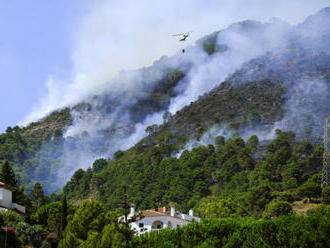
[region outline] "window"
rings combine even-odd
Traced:
[[[143,223],[139,223],[139,227],[142,228],[144,227],[144,224]]]
[[[163,227],[163,222],[162,222],[158,220],[156,222],[155,220],[152,224],[152,229],[162,229]]]

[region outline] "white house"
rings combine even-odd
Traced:
[[[0,182],[0,210],[4,210],[7,211],[8,209],[15,210],[19,212],[24,214],[25,212],[25,207],[22,206],[18,204],[12,202],[12,193],[15,189],[15,188],[5,184],[2,182]]]
[[[191,209],[188,214],[178,213],[175,211],[175,207],[173,206],[169,209],[165,207],[153,209],[145,210],[138,212],[135,211],[135,206],[131,206],[130,212],[127,217],[129,221],[131,219],[136,216],[136,220],[130,223],[130,227],[135,231],[137,235],[148,232],[156,230],[160,230],[166,228],[170,228],[174,229],[178,226],[185,226],[194,220],[199,223],[201,219],[193,215],[193,210]]]

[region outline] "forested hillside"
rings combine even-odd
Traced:
[[[9,159],[13,165],[21,183],[30,191],[35,181],[41,181],[48,193],[59,189],[79,167],[85,169],[91,166],[94,160],[101,157],[111,158],[116,151],[128,149],[145,137],[142,142],[146,150],[160,143],[162,139],[169,139],[170,144],[181,144],[204,134],[215,126],[225,126],[237,132],[245,139],[255,132],[261,140],[272,138],[277,127],[283,130],[295,130],[297,140],[301,141],[308,140],[314,144],[321,143],[324,120],[329,113],[330,48],[325,41],[330,37],[330,32],[324,26],[330,22],[330,12],[328,8],[311,16],[295,27],[280,21],[265,23],[250,20],[233,24],[226,29],[218,31],[202,38],[184,54],[178,54],[172,57],[162,57],[151,66],[134,71],[121,72],[109,85],[119,85],[105,90],[99,94],[90,96],[78,104],[54,112],[39,121],[22,128],[9,128],[6,134],[1,134],[0,149],[0,159]],[[213,134],[213,139],[222,132]],[[177,152],[183,147],[178,145]]]
[[[106,139],[110,137],[112,133],[120,132],[129,133],[132,128],[132,124],[125,122],[115,123],[119,130],[116,130],[115,126],[107,127],[109,129],[104,130],[96,137],[92,137],[86,132],[79,135],[64,137],[66,130],[73,122],[72,113],[77,113],[87,111],[92,111],[92,106],[87,103],[82,103],[66,109],[54,112],[40,121],[31,123],[26,127],[21,128],[17,126],[7,128],[6,133],[0,134],[0,161],[6,159],[10,161],[14,168],[20,184],[24,186],[28,192],[31,192],[34,183],[38,181],[43,184],[48,195],[54,191],[60,191],[64,180],[68,176],[65,172],[72,173],[72,168],[76,168],[76,164],[67,164],[70,162],[75,163],[75,157],[86,155],[90,153],[97,154],[94,156],[100,156],[108,150],[109,143]],[[168,71],[165,75],[163,79],[159,80],[153,88],[144,90],[150,92],[136,104],[129,106],[131,113],[132,123],[137,122],[146,115],[159,110],[167,106],[171,96],[175,95],[174,88],[177,83],[184,75],[182,71]],[[103,104],[97,109],[111,113],[112,109],[111,107],[115,100],[110,96],[105,95],[96,97]]]
[[[70,124],[72,120],[68,108],[61,111],[53,113],[41,121],[33,123],[26,127],[21,128],[17,126],[7,128],[6,133],[0,134],[0,161],[7,159],[9,160],[15,170],[19,185],[24,186],[28,192],[31,192],[34,182],[40,181],[44,184],[56,182],[57,172],[53,167],[58,156],[63,153],[63,150],[61,138],[65,127]]]
[[[320,184],[323,149],[322,145],[313,145],[308,142],[300,143],[296,141],[294,133],[277,130],[277,137],[265,146],[259,144],[257,136],[251,136],[248,142],[234,135],[226,140],[221,136],[216,137],[215,145],[201,146],[190,151],[186,150],[177,158],[170,155],[175,146],[164,143],[153,147],[145,153],[138,145],[127,151],[118,151],[113,160],[97,159],[92,167],[85,171],[81,169],[77,170],[64,188],[62,202],[56,194],[49,197],[44,195],[41,184],[35,183],[30,201],[20,189],[14,198],[29,208],[25,220],[20,216],[10,211],[0,215],[0,221],[14,228],[17,233],[10,234],[10,243],[15,247],[21,244],[31,244],[36,247],[49,245],[63,247],[167,247],[205,247],[235,247],[243,245],[250,247],[266,244],[275,247],[289,245],[321,247],[329,241],[329,218],[330,186],[322,190]],[[118,217],[128,208],[130,203],[135,203],[138,209],[154,208],[175,203],[177,209],[184,212],[191,208],[203,219],[201,224],[194,223],[183,228],[158,232],[136,237],[125,223],[118,222]],[[8,170],[3,163],[0,176]],[[15,178],[12,173],[5,178]],[[17,185],[13,180],[6,183]],[[0,241],[4,237],[0,230]],[[76,206],[67,203],[66,198]]]
[[[324,119],[330,114],[329,94],[330,74],[330,49],[325,40],[330,37],[330,32],[324,28],[325,23],[330,23],[330,9],[327,8],[312,16],[296,27],[289,29],[285,32],[286,36],[276,48],[246,62],[237,70],[228,76],[222,84],[178,112],[165,125],[161,126],[157,132],[161,133],[166,130],[171,130],[174,137],[190,137],[199,129],[207,130],[216,124],[227,124],[243,133],[251,129],[256,132],[265,129],[271,132],[275,126],[284,130],[295,130],[299,139],[308,139],[320,143],[323,136]],[[227,29],[248,33],[255,32],[261,32],[258,37],[262,40],[262,35],[268,28],[256,22],[249,21],[233,25]],[[221,41],[221,32],[211,35],[205,42],[211,46],[216,47]],[[214,42],[214,35],[218,35],[218,43]]]
[[[248,142],[238,137],[225,140],[221,135],[216,138],[216,145],[201,146],[190,151],[186,150],[177,158],[170,156],[175,146],[164,143],[153,147],[146,152],[139,152],[139,145],[125,152],[117,152],[114,159],[109,161],[102,159],[96,160],[91,168],[85,171],[81,169],[77,170],[71,179],[64,187],[63,192],[73,201],[89,198],[99,200],[114,209],[121,204],[123,198],[127,193],[130,202],[137,204],[138,208],[143,209],[165,205],[174,202],[182,211],[186,211],[190,208],[196,208],[198,213],[203,217],[221,217],[221,206],[219,216],[214,212],[208,216],[208,207],[222,199],[220,204],[229,204],[233,215],[261,217],[267,204],[273,201],[281,200],[291,202],[307,197],[313,197],[319,198],[321,195],[320,176],[323,154],[323,147],[319,145],[314,146],[308,142],[302,143],[296,143],[294,133],[277,130],[277,138],[264,147],[258,146],[258,136],[251,136]],[[265,157],[260,160],[256,161],[255,157],[256,153],[264,153]],[[309,196],[304,190],[305,187],[310,187],[313,193]]]
[[[25,127],[9,127],[0,137],[0,179],[15,188],[13,200],[28,207],[25,218],[10,211],[0,213],[0,226],[9,226],[14,228],[9,237],[11,247],[30,245],[37,247],[232,247],[323,247],[330,242],[329,221],[330,187],[321,188],[321,173],[324,149],[322,141],[324,120],[330,113],[330,36],[330,9],[326,8],[295,27],[280,21],[265,23],[250,20],[237,23],[200,39],[195,45],[172,57],[163,57],[150,66],[134,71],[122,71],[103,92],[90,96],[78,103],[53,113]],[[187,227],[163,231],[136,237],[126,223],[118,222],[118,217],[127,211],[130,203],[136,204],[137,210],[155,208],[172,204],[182,213],[192,208],[202,220],[201,224],[193,223]],[[0,242],[4,240],[5,230],[0,228]]]
[[[313,145],[308,142],[300,143],[296,141],[294,133],[277,130],[277,137],[265,146],[259,146],[257,136],[253,136],[246,142],[237,136],[226,140],[221,136],[216,137],[216,145],[201,146],[190,151],[185,150],[178,158],[170,157],[174,145],[162,144],[152,147],[148,152],[141,152],[139,145],[125,152],[117,152],[113,160],[100,159],[95,161],[92,168],[77,171],[65,186],[63,192],[72,202],[79,203],[79,208],[65,230],[63,238],[60,242],[60,247],[77,247],[81,245],[88,247],[231,247],[243,246],[252,247],[267,245],[271,247],[287,246],[292,247],[322,247],[329,242],[329,208],[326,204],[330,204],[330,186],[322,190],[320,184],[323,149],[321,145]],[[122,212],[129,207],[129,203],[135,203],[138,209],[155,208],[175,204],[176,208],[184,212],[191,208],[203,219],[201,224],[194,223],[185,227],[133,237],[133,233],[123,224],[118,224],[116,211]],[[90,202],[82,199],[97,199]]]

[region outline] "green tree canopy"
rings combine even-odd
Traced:
[[[1,181],[8,185],[15,187],[17,187],[17,180],[14,172],[8,160],[4,160],[1,164],[0,178],[0,182]]]
[[[230,198],[226,199],[219,199],[215,197],[211,196],[209,197],[203,198],[199,203],[196,208],[196,212],[200,217],[207,218],[218,218],[233,217],[237,216],[236,212],[237,208],[237,206],[235,202]]]
[[[291,204],[289,202],[283,201],[273,200],[273,201],[269,203],[266,207],[265,211],[263,213],[263,217],[266,218],[278,217],[282,215],[288,215],[293,213]]]
[[[37,209],[41,208],[39,207],[46,203],[46,197],[44,193],[43,189],[40,183],[38,182],[36,182],[33,189],[31,196],[33,205],[36,209]]]
[[[68,224],[63,234],[63,237],[59,244],[59,248],[73,248],[77,247],[94,248],[127,247],[129,241],[131,240],[133,233],[128,226],[118,222],[119,215],[113,212],[106,212],[102,204],[94,200],[90,201],[83,201]]]
[[[66,195],[64,194],[63,198],[62,198],[61,215],[61,232],[63,232],[67,224],[68,208]]]
[[[297,188],[297,194],[301,197],[307,197],[309,200],[314,197],[320,197],[321,193],[321,188],[320,184],[318,184],[314,182],[309,181]]]
[[[260,217],[265,208],[266,205],[270,202],[272,198],[271,193],[271,188],[267,185],[259,185],[261,186],[257,186],[250,189],[244,198],[243,203],[243,205],[246,211],[251,215],[255,217]]]
[[[326,187],[322,190],[322,202],[326,204],[330,204],[330,186]]]
[[[225,144],[225,138],[222,136],[218,136],[215,138],[215,142],[217,146],[221,146]]]
[[[108,161],[105,159],[102,158],[95,160],[92,167],[93,173],[96,173],[103,169],[106,165],[107,167]]]

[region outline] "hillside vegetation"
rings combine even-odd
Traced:
[[[258,136],[252,136],[247,143],[239,137],[226,140],[220,136],[216,138],[216,145],[201,146],[190,151],[186,150],[177,158],[170,156],[175,146],[166,144],[161,144],[154,146],[146,152],[139,152],[139,145],[125,152],[116,152],[114,160],[107,161],[102,159],[95,161],[92,168],[85,171],[80,169],[75,172],[71,179],[64,187],[63,192],[73,201],[92,197],[106,204],[112,209],[118,208],[125,194],[129,195],[129,201],[136,204],[139,209],[162,206],[174,202],[182,211],[186,211],[190,208],[195,208],[201,217],[222,217],[223,208],[219,207],[219,213],[215,212],[216,205],[219,201],[229,205],[230,211],[227,215],[261,217],[267,205],[279,201],[283,201],[291,203],[304,197],[321,198],[320,176],[323,154],[323,147],[319,145],[314,146],[308,142],[296,144],[293,132],[284,132],[277,130],[278,137],[263,148],[258,148]],[[264,149],[267,155],[263,160],[256,162],[253,155],[259,152],[258,149]],[[210,216],[207,211],[211,211]]]
[[[320,186],[320,169],[322,164],[323,146],[296,142],[294,133],[277,130],[277,137],[266,146],[259,146],[257,136],[252,136],[247,143],[237,136],[226,140],[221,136],[216,137],[216,145],[201,146],[190,151],[185,150],[179,158],[169,157],[174,145],[163,144],[152,147],[148,152],[139,151],[138,145],[126,152],[117,152],[114,160],[97,159],[89,170],[78,169],[63,190],[64,196],[62,202],[58,201],[59,197],[54,195],[49,198],[44,195],[40,184],[36,183],[33,190],[31,200],[25,198],[24,202],[20,201],[24,205],[31,203],[26,220],[11,212],[0,217],[0,222],[16,229],[18,234],[10,234],[9,241],[13,248],[23,244],[31,244],[35,247],[50,245],[62,247],[227,247],[247,246],[254,247],[262,244],[272,247],[290,246],[323,247],[329,240],[329,207],[319,203],[330,204],[330,186],[322,190]],[[177,209],[184,211],[194,207],[196,215],[203,218],[201,224],[194,223],[185,227],[174,230],[166,230],[136,237],[125,223],[118,222],[118,217],[129,207],[129,203],[136,203],[139,209],[157,207],[170,204],[176,204]],[[297,215],[297,205],[303,206],[302,200],[312,206],[304,213],[307,217]],[[254,159],[255,155],[261,149],[266,151],[266,157],[258,162]],[[79,206],[66,205],[66,196]],[[4,237],[0,230],[0,240]],[[100,200],[82,200],[89,198]],[[1,173],[5,172],[3,164]]]
[[[24,127],[10,127],[0,137],[0,178],[15,188],[14,201],[27,206],[26,219],[11,211],[0,213],[0,226],[8,226],[17,230],[9,233],[9,246],[14,247],[24,246],[73,248],[78,247],[305,247],[327,247],[330,235],[330,187],[321,188],[321,172],[324,151],[322,141],[324,119],[330,114],[330,31],[326,28],[330,22],[330,9],[327,8],[308,18],[302,23],[293,27],[281,22],[267,23],[248,21],[237,23],[203,38],[191,50],[196,61],[164,57],[149,67],[136,71],[122,72],[116,80],[120,88],[90,97],[78,104],[52,113],[43,119]],[[138,210],[155,208],[174,204],[179,211],[186,212],[191,208],[202,220],[201,224],[196,223],[174,230],[165,230],[136,237],[126,223],[118,222],[118,217],[127,211],[130,203],[135,203]],[[168,112],[172,102],[190,86],[189,81],[204,64],[215,66],[223,58],[235,58],[235,48],[244,53],[245,44],[228,39],[227,35],[249,41],[249,49],[258,51],[252,59],[247,52],[247,62],[234,64],[239,68],[217,82],[211,90],[175,113]],[[257,50],[276,28],[283,29],[277,45],[270,50]],[[139,129],[147,119],[155,115],[163,114],[163,123],[159,125],[153,123],[145,129],[147,135]],[[0,242],[4,240],[5,230],[0,228]],[[146,138],[132,142],[131,135]],[[211,137],[206,141],[201,139],[208,133]],[[216,136],[209,131],[217,127]],[[132,83],[134,92],[127,91]]]
[[[24,186],[28,192],[31,192],[34,183],[38,181],[43,184],[47,193],[51,193],[61,189],[62,178],[59,178],[60,170],[66,171],[65,166],[68,152],[73,159],[76,154],[82,151],[75,148],[83,145],[86,153],[91,152],[102,154],[106,150],[108,142],[104,142],[99,140],[109,136],[109,133],[116,132],[117,125],[122,129],[126,129],[131,132],[132,123],[116,123],[116,127],[110,126],[104,132],[103,136],[95,139],[89,139],[88,133],[66,139],[63,136],[66,130],[73,123],[72,111],[78,112],[83,111],[94,111],[88,103],[81,103],[70,108],[66,108],[52,113],[38,122],[34,122],[25,127],[8,127],[7,132],[0,135],[0,161],[7,159],[10,161],[14,168],[20,184]],[[171,97],[175,95],[174,88],[180,79],[184,77],[183,71],[168,71],[164,78],[160,80],[154,88],[149,90],[149,95],[143,98],[136,104],[130,105],[132,121],[139,121],[152,112],[158,111],[168,106]],[[102,96],[102,101],[110,101],[106,96]],[[101,109],[107,109],[108,105],[104,104]]]
[[[330,36],[330,30],[323,28],[330,20],[330,11],[327,7],[296,26],[291,26],[283,22],[265,23],[249,20],[231,25],[226,29],[215,32],[199,40],[192,49],[192,55],[166,57],[162,57],[151,66],[119,74],[113,81],[128,91],[115,89],[88,98],[80,103],[52,113],[41,120],[22,128],[9,128],[7,133],[0,135],[0,160],[8,158],[13,165],[20,183],[30,191],[35,181],[40,181],[48,193],[59,189],[78,167],[87,168],[95,157],[111,157],[117,150],[129,147],[126,143],[131,144],[130,134],[140,137],[146,135],[136,127],[154,114],[166,112],[174,99],[187,87],[195,71],[205,63],[219,62],[219,80],[215,75],[216,87],[180,110],[167,116],[161,126],[153,125],[148,129],[149,136],[139,142],[139,147],[145,151],[158,144],[167,143],[176,146],[175,152],[179,151],[186,141],[200,136],[215,125],[225,125],[243,136],[245,131],[256,132],[260,129],[270,133],[276,126],[282,130],[295,130],[297,141],[309,140],[312,144],[321,144],[324,120],[330,113],[329,91],[330,69],[330,48],[326,41]],[[256,54],[243,63],[223,80],[221,74],[222,59],[231,58],[231,54],[235,54],[235,49],[242,49],[241,53],[246,53],[245,49],[258,50]],[[265,45],[272,35],[277,37],[274,47]],[[247,45],[236,41],[233,36],[242,41],[249,41]],[[265,49],[259,51],[261,45]],[[217,63],[210,64],[216,67]]]
[[[80,202],[78,209],[65,231],[59,247],[233,247],[324,247],[329,241],[329,207],[320,203],[330,204],[330,187],[324,189],[321,197],[320,177],[323,149],[320,145],[314,146],[308,142],[296,143],[294,132],[283,132],[277,129],[277,137],[265,147],[258,146],[258,137],[252,136],[247,143],[239,137],[226,140],[220,136],[216,138],[216,145],[201,146],[190,151],[185,150],[179,158],[169,157],[173,145],[162,144],[153,147],[147,152],[140,152],[137,146],[125,152],[117,152],[114,160],[108,161],[101,159],[95,161],[92,168],[85,171],[78,169],[62,191],[74,202]],[[178,209],[185,212],[190,208],[194,208],[196,215],[202,217],[202,223],[193,223],[182,228],[170,229],[134,237],[125,224],[117,222],[115,211],[123,212],[129,203],[136,203],[138,209],[153,208],[169,205],[170,201]],[[265,149],[267,156],[257,163],[253,156],[261,149]],[[308,211],[302,212],[300,207],[309,207]],[[87,198],[99,201],[80,201]]]

